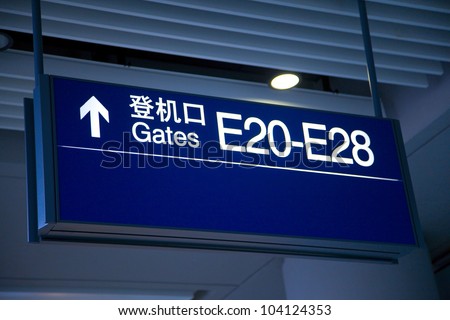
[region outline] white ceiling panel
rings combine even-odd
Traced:
[[[365,79],[365,57],[363,48],[356,1],[351,0],[341,1],[284,0],[274,1],[265,0],[253,1],[231,0],[224,1],[182,0],[123,1],[87,0],[68,1],[64,0],[50,0],[41,2],[44,21],[43,34],[62,38],[92,42],[226,62],[232,62],[246,65],[261,66],[361,80]],[[442,75],[441,61],[450,61],[450,16],[445,10],[445,3],[433,2],[431,8],[443,7],[442,12],[370,1],[368,7],[371,31],[373,38],[375,57],[380,82],[422,87],[427,85],[426,75]],[[31,32],[31,11],[29,1],[21,0],[1,3],[0,27],[6,29]]]
[[[220,1],[198,0],[42,0],[43,34],[53,37],[193,58],[314,74],[363,81],[367,81],[366,62],[356,0],[234,0]],[[428,76],[440,76],[443,72],[442,63],[450,61],[450,3],[444,0],[423,1],[419,0],[371,0],[366,2],[372,38],[378,81],[382,83],[424,88],[428,87]],[[17,112],[11,107],[21,105],[24,94],[30,95],[32,74],[21,65],[3,65],[0,71],[0,102],[3,108],[2,115],[16,120]],[[27,0],[0,1],[0,29],[32,34],[31,11],[31,1]]]

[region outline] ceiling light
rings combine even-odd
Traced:
[[[300,80],[298,76],[294,74],[282,74],[277,76],[271,81],[271,85],[274,89],[283,90],[290,89],[298,84]]]
[[[0,51],[4,51],[8,49],[12,46],[13,41],[11,37],[7,34],[3,32],[0,32]]]

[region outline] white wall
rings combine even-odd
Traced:
[[[382,86],[383,98],[388,115],[400,120],[406,148],[417,205],[427,245],[430,250],[431,258],[450,261],[450,169],[449,165],[450,159],[450,63],[443,64],[444,74],[439,77],[429,77],[430,86],[425,89],[415,89],[397,86]],[[450,265],[436,273],[436,278],[442,298],[448,299],[450,295],[449,290],[444,288],[450,288],[449,270]]]
[[[339,261],[298,258],[286,259],[283,270],[287,299],[421,299],[438,299],[438,295],[426,248],[415,251],[400,259],[398,264],[382,264],[353,261]]]
[[[443,64],[444,76],[429,76],[429,87],[425,89],[412,88],[400,86],[389,86],[385,85],[381,86],[381,93],[388,118],[400,119],[403,137],[405,142],[409,141],[450,109],[450,63]]]

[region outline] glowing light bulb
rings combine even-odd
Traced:
[[[300,80],[298,76],[294,74],[282,74],[277,76],[271,81],[271,85],[274,89],[283,90],[289,89],[295,86],[299,83]]]

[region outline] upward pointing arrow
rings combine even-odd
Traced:
[[[109,113],[107,109],[99,102],[95,96],[92,96],[88,101],[84,103],[82,107],[80,107],[80,120],[84,118],[86,114],[90,113],[91,137],[100,138],[100,121],[99,114],[109,123]]]

